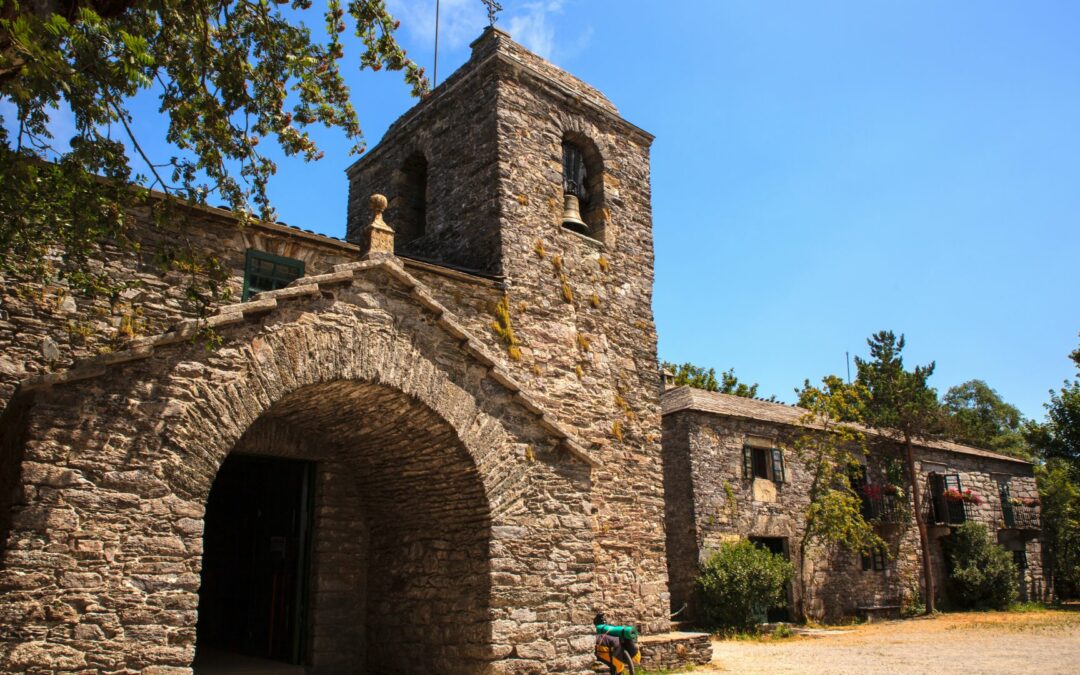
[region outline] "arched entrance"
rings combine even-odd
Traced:
[[[262,655],[305,662],[315,672],[563,672],[583,669],[591,660],[586,631],[592,605],[594,558],[588,458],[489,357],[422,293],[407,293],[399,271],[382,264],[331,275],[327,289],[315,284],[283,291],[224,315],[221,347],[213,352],[173,334],[132,353],[110,355],[106,365],[76,371],[79,377],[33,391],[11,455],[11,484],[19,487],[0,563],[0,579],[18,581],[0,589],[6,612],[0,622],[0,670],[85,669],[186,673],[201,647],[230,640],[199,620],[204,594],[204,557],[218,587],[229,584],[253,558],[277,555],[293,574],[263,570],[262,586],[280,584],[272,602],[245,600],[265,628],[249,640],[268,645]],[[296,506],[298,484],[310,486],[310,531],[306,563],[290,537],[303,538],[300,529],[261,531],[232,503],[244,503],[247,469],[228,464],[246,456],[272,465],[256,483],[255,502],[277,493]],[[264,540],[229,558],[212,551],[215,519]],[[216,506],[211,495],[216,480],[231,473],[231,497]],[[284,460],[307,467],[291,474]]]
[[[208,499],[195,672],[204,672],[229,653],[313,666],[315,672],[439,672],[468,671],[460,658],[490,642],[489,508],[476,466],[446,421],[422,404],[386,386],[347,380],[303,387],[270,407],[243,435],[220,467]]]

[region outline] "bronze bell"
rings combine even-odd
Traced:
[[[579,198],[575,195],[571,193],[564,193],[564,202],[563,226],[574,231],[584,234],[588,234],[588,227],[581,217],[579,209]]]

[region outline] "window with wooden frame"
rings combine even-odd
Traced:
[[[245,272],[242,299],[246,300],[251,296],[261,292],[283,288],[296,279],[304,275],[304,261],[280,256],[253,249],[247,249],[245,257]]]
[[[875,549],[867,554],[862,554],[862,567],[863,571],[884,571],[886,568],[886,561],[885,552],[880,549]]]
[[[950,492],[954,495],[962,494],[962,487],[959,474],[944,474],[932,472],[927,476],[931,495],[932,514],[935,523],[958,525],[966,522],[966,510],[964,502],[954,497],[950,499]]]
[[[785,482],[785,472],[783,454],[780,448],[759,446],[751,444],[744,444],[743,451],[744,467],[744,478],[748,479],[759,478],[780,483]]]

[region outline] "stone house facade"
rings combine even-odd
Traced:
[[[224,295],[203,319],[184,295],[185,279],[209,273],[196,263],[172,264],[175,233],[136,224],[139,257],[105,246],[91,264],[129,282],[111,299],[85,299],[63,287],[4,279],[0,312],[0,427],[0,670],[7,672],[103,672],[190,673],[193,660],[225,650],[297,664],[297,672],[575,673],[592,667],[591,619],[597,608],[648,633],[646,658],[666,666],[709,659],[706,637],[666,633],[670,629],[656,336],[651,307],[653,261],[649,180],[650,135],[622,119],[603,95],[489,28],[474,44],[472,59],[399,120],[370,154],[350,168],[347,242],[268,222],[239,227],[230,212],[183,206],[184,235],[194,249],[211,255]],[[578,171],[583,226],[564,228],[565,160],[580,156]],[[209,328],[217,346],[202,344]]]
[[[802,409],[792,406],[681,387],[663,393],[664,475],[667,509],[667,551],[673,609],[688,604],[693,612],[693,586],[699,562],[725,541],[749,538],[798,561],[811,478],[793,450],[796,439],[806,430]],[[803,599],[808,616],[827,621],[894,613],[919,599],[922,574],[918,534],[911,516],[912,498],[890,486],[903,484],[900,448],[892,441],[871,435],[859,491],[863,499],[863,513],[889,547],[886,555],[861,556],[845,550],[813,549],[807,564],[807,598],[796,598],[797,584],[790,590],[789,605]],[[966,521],[982,522],[1015,557],[1021,576],[1022,599],[1044,598],[1037,487],[1030,462],[952,443],[936,442],[917,446],[916,469],[925,497],[921,508],[930,527],[933,564],[939,594],[944,591],[946,573],[941,544],[956,525]],[[977,494],[979,503],[949,501],[946,492],[950,488]]]

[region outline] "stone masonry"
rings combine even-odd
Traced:
[[[168,264],[175,234],[138,223],[139,257],[105,245],[93,263],[131,282],[117,298],[91,300],[74,295],[61,283],[42,286],[15,279],[0,280],[0,405],[4,405],[0,485],[0,670],[7,672],[109,672],[188,673],[195,653],[206,502],[218,468],[228,454],[306,460],[315,467],[305,666],[311,672],[588,673],[592,663],[591,617],[597,609],[650,635],[645,658],[665,667],[708,659],[700,635],[660,634],[670,629],[655,327],[651,314],[652,244],[648,152],[653,137],[625,121],[601,94],[489,28],[473,46],[473,58],[391,128],[381,143],[349,170],[348,243],[271,222],[238,227],[229,211],[183,206],[184,234],[197,250],[217,257],[226,276],[221,304],[202,320],[183,296],[185,280],[206,270]],[[568,140],[583,147],[591,176],[586,235],[562,227],[561,145]],[[304,262],[304,277],[238,305],[246,251],[254,250]],[[384,217],[397,239],[392,253],[371,233],[373,193],[388,195]],[[198,339],[209,327],[221,343],[209,351]]]
[[[599,459],[593,489],[598,604],[612,617],[641,623],[648,632],[668,630],[666,583],[655,326],[652,321],[651,298],[653,262],[648,152],[652,137],[619,117],[614,106],[593,88],[526,51],[498,29],[489,29],[474,43],[472,59],[390,129],[378,147],[350,168],[349,237],[371,219],[366,197],[373,192],[392,192],[405,178],[404,165],[419,153],[429,169],[426,235],[406,245],[402,255],[480,271],[506,281],[505,290],[482,299],[445,287],[432,289],[436,297],[464,317],[473,335],[489,344],[502,365],[540,396],[552,416],[577,430]],[[607,224],[593,238],[562,228],[561,144],[567,137],[597,148],[603,187],[592,202]],[[490,326],[499,319],[513,330],[513,344]],[[501,320],[493,309],[501,299],[507,311]],[[394,198],[385,218],[394,223]]]
[[[750,537],[782,538],[794,563],[798,558],[811,479],[790,449],[803,429],[802,408],[681,387],[664,392],[664,463],[667,512],[667,551],[674,609],[688,603],[693,611],[693,583],[699,562],[723,542]],[[807,613],[818,620],[835,621],[862,615],[872,618],[877,611],[893,615],[920,595],[921,565],[917,531],[909,513],[913,506],[908,495],[897,518],[883,517],[876,528],[890,549],[879,569],[865,569],[860,556],[844,550],[813,550],[807,565]],[[927,497],[921,508],[933,522],[927,479],[931,472],[958,476],[962,489],[970,489],[982,498],[981,505],[966,504],[964,519],[985,524],[1007,549],[1026,552],[1027,567],[1022,571],[1022,597],[1035,600],[1044,597],[1037,507],[1016,506],[1012,524],[1004,522],[1001,489],[1005,484],[1012,499],[1034,501],[1038,496],[1031,464],[1014,458],[950,443],[934,443],[917,446],[917,471]],[[783,482],[746,476],[743,452],[747,444],[779,449],[785,461]],[[899,448],[887,440],[871,436],[866,467],[870,485],[886,486],[886,466],[891,457],[899,457]],[[945,570],[940,541],[951,533],[949,524],[931,526],[933,556],[938,592],[944,591]],[[1024,522],[1023,511],[1030,511],[1035,520]]]

